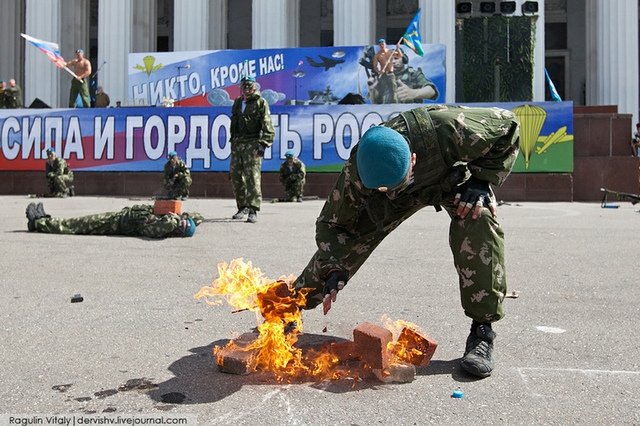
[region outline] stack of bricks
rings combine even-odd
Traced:
[[[437,343],[413,329],[405,328],[401,331],[397,341],[393,342],[392,333],[388,330],[370,323],[364,323],[353,330],[354,340],[341,343],[332,343],[328,346],[328,350],[339,359],[340,363],[356,360],[362,360],[372,371],[377,378],[384,382],[412,382],[415,378],[415,366],[427,366],[432,358],[437,347]],[[215,355],[218,367],[223,372],[241,375],[249,374],[251,370],[251,359],[255,352],[246,351],[247,345],[258,337],[256,333],[247,333],[234,341],[234,345],[230,348],[218,349]]]

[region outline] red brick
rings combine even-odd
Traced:
[[[154,202],[153,213],[156,215],[161,215],[173,213],[177,214],[181,214],[182,202],[173,200],[157,200]]]
[[[222,372],[239,375],[246,375],[252,372],[251,360],[255,354],[256,351],[247,351],[243,348],[235,347],[231,349],[225,348],[213,355],[216,357],[216,362],[220,371]]]
[[[356,360],[360,358],[360,356],[356,349],[355,343],[351,341],[340,343],[331,343],[329,347],[329,351],[335,356],[339,359],[339,362],[344,362],[349,361]]]
[[[396,343],[394,346],[394,355],[416,366],[427,366],[429,363],[437,347],[437,343],[434,341],[414,330],[409,328],[404,328],[400,334]],[[399,353],[400,348],[404,349],[404,353]]]
[[[259,334],[255,332],[249,332],[241,335],[233,340],[233,345],[230,347],[219,348],[219,347],[214,348],[214,357],[220,371],[227,373],[239,375],[246,375],[252,372],[251,360],[258,350],[253,350],[247,351],[245,348],[259,337]]]
[[[388,345],[392,340],[392,333],[388,330],[370,323],[364,323],[354,330],[354,339],[356,351],[369,366],[374,369],[384,369],[388,367],[390,362],[390,355],[388,349]]]
[[[408,383],[412,382],[415,378],[416,370],[415,366],[410,364],[392,363],[388,368],[384,370],[380,370],[374,369],[373,372],[378,379],[383,382],[387,383],[391,383],[395,382],[400,383]]]

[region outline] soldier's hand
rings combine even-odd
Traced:
[[[413,99],[413,89],[412,89],[401,81],[402,80],[398,80],[397,83],[397,94],[400,101],[407,101]]]
[[[254,153],[256,157],[263,157],[266,149],[266,146],[262,144],[259,144],[257,148],[255,149]]]
[[[337,270],[330,272],[325,281],[324,289],[323,310],[325,316],[331,308],[331,303],[337,301],[337,293],[344,288],[347,283],[348,278],[346,274],[341,271]]]
[[[472,210],[472,220],[480,216],[483,207],[488,207],[495,218],[496,214],[496,207],[492,200],[489,186],[489,182],[480,180],[472,176],[471,178],[458,187],[458,193],[455,194],[454,205],[458,206],[456,213],[460,218],[464,219]]]

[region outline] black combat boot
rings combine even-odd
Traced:
[[[249,209],[249,211],[247,221],[249,223],[256,223],[257,221],[257,212],[253,209]]]
[[[496,337],[496,333],[492,329],[490,323],[480,323],[472,321],[471,331],[467,339],[465,353],[461,361],[461,365],[462,369],[471,374],[482,378],[490,376],[494,367],[494,362],[492,354],[493,350],[493,342]]]
[[[38,216],[37,207],[35,203],[30,203],[26,209],[26,216],[28,220],[28,229],[31,233],[36,231],[36,226],[35,222],[38,218]]]
[[[234,219],[242,219],[249,213],[249,209],[246,207],[241,207],[243,208],[239,208],[238,212],[231,217]]]
[[[45,212],[44,207],[42,202],[39,202],[36,206],[36,212],[38,217],[35,219],[45,218],[49,218],[52,216]]]

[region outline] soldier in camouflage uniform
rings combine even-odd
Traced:
[[[189,190],[192,183],[192,179],[190,175],[190,171],[185,164],[180,158],[174,150],[168,154],[168,160],[164,167],[163,178],[164,187],[168,190],[168,198],[176,200],[181,199],[187,199],[189,196]]]
[[[285,188],[285,197],[284,201],[289,202],[295,201],[302,202],[303,191],[306,175],[306,171],[304,163],[297,158],[292,151],[287,151],[285,154],[286,160],[281,164],[279,172],[279,179]]]
[[[294,284],[296,289],[309,288],[306,310],[323,303],[325,315],[342,289],[386,236],[424,206],[434,206],[438,211],[444,208],[451,218],[449,241],[459,279],[462,306],[466,315],[473,320],[462,364],[464,370],[481,377],[489,376],[493,368],[493,340],[495,336],[490,324],[503,318],[502,301],[507,291],[505,277],[503,232],[496,218],[496,204],[489,184],[502,185],[513,167],[519,150],[519,122],[512,112],[498,108],[472,108],[453,106],[437,105],[412,109],[368,130],[354,148],[324,206],[316,224],[317,251]]]
[[[73,172],[69,168],[66,162],[63,158],[57,157],[55,150],[52,147],[46,150],[48,159],[45,165],[47,184],[50,190],[52,196],[65,198],[70,195],[75,195],[73,186],[70,187],[66,186],[74,180]]]
[[[422,103],[424,99],[431,100],[436,100],[439,96],[439,92],[436,85],[425,76],[421,68],[415,69],[408,65],[409,58],[401,47],[397,47],[392,56],[393,72],[396,84],[395,93],[396,97],[394,102],[401,103]],[[387,92],[393,89],[389,87],[385,87],[372,80],[373,84],[369,87],[371,99],[385,97],[383,92]],[[386,95],[386,98],[390,99],[390,95]]]
[[[153,214],[153,205],[136,205],[124,208],[118,212],[104,213],[69,219],[53,218],[45,212],[42,203],[30,203],[26,210],[29,231],[34,232],[61,234],[110,235],[141,236],[151,238],[182,237],[191,237],[195,233],[196,227],[203,221],[203,217],[197,213],[185,213],[181,215],[174,214],[158,215]]]
[[[242,95],[235,100],[232,109],[230,134],[231,156],[229,173],[238,210],[232,219],[242,219],[248,214],[247,222],[253,223],[257,222],[257,213],[260,209],[262,199],[261,184],[261,165],[265,150],[272,145],[275,133],[268,104],[257,89],[255,78],[249,76],[243,78],[241,82]]]

